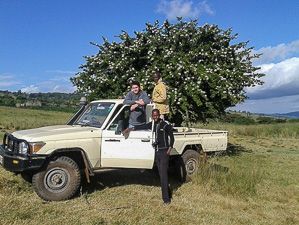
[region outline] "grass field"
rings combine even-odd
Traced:
[[[19,108],[15,108],[0,106],[0,137],[2,141],[3,133],[18,130],[34,128],[48,125],[65,124],[69,120],[72,115],[71,113],[60,112],[40,110],[30,109]]]
[[[225,129],[229,130],[229,147],[226,154],[210,156],[207,164],[202,166],[199,173],[194,177],[192,182],[181,184],[171,175],[171,185],[173,189],[173,202],[165,207],[161,202],[161,194],[158,177],[151,171],[127,170],[112,170],[103,172],[92,179],[92,184],[84,185],[76,198],[62,202],[44,202],[34,193],[31,185],[22,180],[22,178],[0,168],[0,224],[217,224],[221,225],[230,224],[299,224],[299,157],[298,124],[269,125],[241,126],[213,123],[204,128]],[[31,110],[20,111],[12,108],[0,107],[0,125],[3,130],[11,130],[36,127],[44,125],[64,123],[71,114]]]

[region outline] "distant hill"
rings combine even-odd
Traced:
[[[280,114],[276,113],[278,114],[271,114],[271,116],[279,117],[290,118],[299,118],[299,111],[295,111],[295,112],[284,113]]]
[[[4,91],[0,91],[0,106],[6,106],[24,108],[34,108],[54,110],[71,111],[75,111],[78,107],[81,94],[71,93],[24,93],[20,91],[16,92]]]

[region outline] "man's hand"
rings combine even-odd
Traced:
[[[129,133],[134,129],[130,128],[127,128],[121,132],[124,134],[125,134]]]
[[[173,147],[169,147],[169,149],[167,151],[167,155],[170,155],[172,148]]]
[[[126,129],[122,131],[123,136],[124,134],[125,139],[127,139],[129,135],[129,133],[134,129],[132,128],[126,128]]]
[[[131,104],[130,110],[133,111],[138,107],[138,104],[133,104],[132,106]]]
[[[137,101],[134,102],[140,105],[144,106],[145,104],[143,100],[144,99],[140,99]]]

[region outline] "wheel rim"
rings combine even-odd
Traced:
[[[192,158],[188,160],[185,165],[186,165],[186,171],[188,175],[190,175],[196,172],[197,168],[197,160],[193,158]]]
[[[44,179],[44,183],[47,190],[57,193],[58,192],[62,192],[67,188],[70,181],[70,175],[68,171],[62,168],[56,168],[49,170],[46,174]]]

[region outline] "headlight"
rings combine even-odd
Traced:
[[[7,149],[10,151],[14,150],[13,149],[13,140],[9,139],[7,145]]]
[[[46,143],[42,142],[32,142],[30,143],[29,143],[31,150],[32,153],[38,152]]]
[[[24,142],[20,142],[19,145],[19,153],[22,154],[27,154],[28,152],[28,148],[29,148],[28,144]]]

